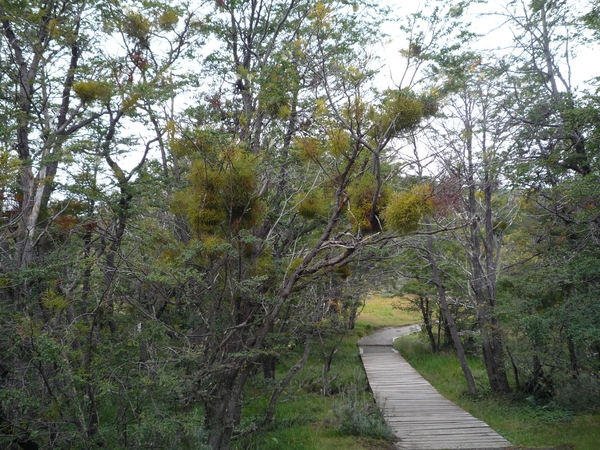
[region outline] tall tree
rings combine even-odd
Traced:
[[[300,341],[307,349],[323,315],[324,299],[308,295],[310,285],[331,279],[323,273],[346,264],[372,245],[383,245],[389,238],[383,231],[382,213],[388,196],[382,169],[393,154],[392,139],[417,125],[426,113],[426,104],[417,94],[400,90],[386,91],[377,98],[372,86],[373,72],[369,71],[370,56],[363,49],[368,46],[374,29],[356,10],[337,2],[269,2],[218,3],[211,25],[221,46],[208,60],[219,77],[212,92],[206,95],[206,107],[193,110],[195,126],[181,130],[172,149],[188,159],[190,187],[175,196],[176,209],[187,218],[192,235],[189,245],[197,251],[192,259],[204,284],[191,299],[200,337],[195,347],[204,357],[196,363],[196,395],[203,401],[209,446],[216,449],[229,448],[233,430],[240,422],[244,385],[257,373],[255,368],[282,350],[280,335],[301,322]],[[271,405],[265,416],[272,416]]]
[[[501,251],[504,231],[512,220],[514,212],[510,194],[502,191],[501,168],[507,160],[507,142],[512,124],[497,101],[492,68],[481,66],[481,58],[475,58],[469,63],[465,61],[463,66],[465,70],[460,79],[454,78],[455,93],[450,95],[446,106],[447,118],[440,119],[434,127],[432,147],[445,149],[437,152],[435,158],[443,168],[445,183],[441,182],[438,189],[439,200],[443,202],[457,193],[461,203],[452,205],[458,223],[453,226],[445,225],[455,240],[463,245],[464,254],[448,255],[463,269],[461,295],[469,301],[475,309],[482,340],[482,350],[491,389],[498,392],[506,392],[510,390],[505,370],[503,332],[497,317],[497,283],[501,265]]]

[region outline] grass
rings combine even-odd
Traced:
[[[504,399],[485,394],[475,397],[468,395],[466,383],[456,357],[452,354],[433,355],[427,344],[419,335],[412,335],[395,340],[395,346],[413,367],[445,396],[469,412],[487,423],[515,445],[530,447],[550,447],[569,444],[576,450],[598,450],[600,441],[600,415],[586,415],[574,416],[566,411],[553,409],[524,398]],[[486,380],[485,368],[479,359],[471,358],[469,363],[476,381],[485,388]]]
[[[326,396],[320,395],[322,362],[319,357],[319,342],[313,342],[311,356],[307,364],[294,378],[277,406],[274,423],[266,429],[240,437],[233,445],[233,449],[246,450],[262,449],[319,450],[325,448],[329,450],[365,450],[393,448],[389,443],[381,439],[358,438],[339,431],[340,421],[334,411],[339,405],[342,394],[347,386],[358,386],[364,396],[369,396],[365,375],[355,343],[365,330],[361,326],[354,331],[350,332],[340,344],[333,360],[329,378],[335,378],[330,388],[334,395]],[[247,393],[254,398],[244,410],[243,422],[249,425],[261,419],[268,401],[260,386],[256,386]],[[302,349],[297,349],[288,360],[283,359],[279,365],[278,377],[283,376],[283,372],[294,363]]]
[[[319,343],[315,340],[312,347],[311,357],[306,365],[291,382],[277,407],[274,423],[266,429],[242,434],[233,442],[232,447],[238,450],[273,450],[277,449],[302,450],[393,450],[393,445],[389,440],[353,435],[357,429],[368,435],[376,416],[372,414],[374,406],[356,344],[358,339],[378,327],[404,325],[418,322],[418,315],[392,308],[399,299],[374,296],[367,299],[365,307],[358,318],[355,329],[350,331],[340,344],[332,363],[330,378],[335,378],[331,385],[332,395],[325,397],[319,394],[322,385],[321,378],[322,362],[319,357]],[[262,417],[268,400],[264,395],[264,386],[256,385],[248,388],[247,397],[252,399],[244,409],[242,424],[248,429]],[[286,369],[292,366],[303,350],[299,347],[286,358],[281,358],[278,368],[278,377],[282,377]]]
[[[408,301],[398,297],[388,297],[374,294],[366,299],[365,306],[363,310],[357,318],[357,325],[369,328],[376,328],[388,326],[399,326],[420,323],[422,320],[421,315],[415,311],[408,311],[404,309],[396,308],[397,305],[408,307]]]
[[[319,450],[323,449],[334,450],[354,450],[393,449],[392,444],[384,440],[362,437],[357,437],[338,431],[338,419],[333,411],[339,403],[339,399],[335,396],[324,397],[318,394],[304,394],[295,396],[287,396],[278,406],[275,422],[267,429],[242,437],[235,442],[233,448],[248,450],[278,450],[282,449],[299,450]],[[247,416],[247,420],[253,419]]]
[[[341,436],[330,427],[318,425],[295,426],[272,432],[263,434],[260,439],[254,438],[245,442],[245,447],[236,447],[251,450],[320,450],[324,449],[333,450],[356,450],[393,449],[392,444],[387,444],[377,440],[365,438],[358,438],[351,436]]]

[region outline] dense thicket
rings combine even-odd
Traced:
[[[408,41],[402,55],[408,69],[392,74],[398,86],[381,88],[373,49],[385,11],[372,4],[306,0],[222,1],[189,5],[157,2],[70,1],[0,2],[0,443],[8,448],[229,448],[242,416],[248,384],[258,382],[268,401],[256,427],[271,423],[279,399],[317,341],[323,356],[322,395],[332,392],[328,373],[336,346],[328,339],[353,325],[365,287],[358,278],[384,282],[390,272],[419,300],[435,346],[431,308],[439,302],[447,337],[461,353],[481,353],[493,391],[517,389],[567,404],[583,392],[598,392],[600,305],[597,298],[598,222],[597,94],[571,87],[561,58],[585,37],[586,26],[597,32],[597,5],[574,16],[567,2],[514,3],[506,13],[516,31],[515,53],[492,55],[471,49],[464,1],[411,15],[400,29]],[[282,354],[299,358],[285,374],[275,369]],[[406,141],[415,145],[413,157],[403,150]],[[393,271],[374,269],[383,260]]]
[[[371,5],[350,6],[336,2],[222,2],[200,6],[197,13],[169,3],[58,2],[2,3],[2,136],[2,285],[1,435],[6,445],[27,448],[165,448],[229,448],[234,429],[240,424],[245,385],[262,372],[272,395],[262,422],[270,423],[280,394],[305,361],[313,339],[354,324],[359,298],[347,281],[358,262],[372,259],[370,247],[382,248],[392,237],[382,232],[393,153],[392,140],[415,128],[430,113],[432,101],[406,88],[375,95],[368,48],[380,13]],[[289,373],[275,381],[275,358],[300,344],[306,349]],[[324,394],[329,392],[327,374],[333,351],[325,351]]]

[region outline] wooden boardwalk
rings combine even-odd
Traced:
[[[395,329],[388,329],[360,340],[359,345],[363,362],[371,388],[375,396],[377,403],[399,440],[398,449],[407,450],[485,449],[490,450],[509,448],[511,444],[483,422],[477,419],[442,396],[424,379],[391,347],[393,336],[408,334],[411,327],[400,327]]]

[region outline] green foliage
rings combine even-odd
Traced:
[[[324,154],[326,150],[322,144],[319,139],[312,137],[299,137],[295,139],[294,145],[298,152],[299,156],[303,161],[308,162],[314,159],[318,159],[322,155]]]
[[[187,132],[185,138],[179,139],[172,139],[170,143],[171,150],[175,156],[181,158],[186,157],[195,158],[193,157],[209,158],[211,159],[217,156],[222,143],[219,138],[221,136],[213,130],[198,129],[193,131]],[[175,124],[170,122],[168,128],[174,132]]]
[[[222,222],[226,219],[227,213],[222,204],[219,194],[226,186],[226,180],[221,173],[212,169],[204,161],[199,161],[193,166],[191,174],[193,190],[180,194],[180,195],[188,200],[185,206],[192,228],[198,235],[204,232],[210,232]],[[193,195],[193,202],[189,202],[189,195]]]
[[[256,258],[254,270],[257,277],[274,277],[276,272],[275,258],[273,256],[271,251],[267,248],[262,252],[258,258]]]
[[[201,234],[200,237],[199,242],[201,246],[202,253],[209,257],[214,259],[219,257],[229,252],[231,248],[231,244],[227,240],[216,235],[208,234]]]
[[[597,401],[591,400],[588,404],[585,399],[596,399],[597,393],[593,382],[599,366],[595,355],[600,342],[597,338],[599,331],[597,324],[600,317],[600,305],[589,289],[593,289],[597,262],[590,252],[582,252],[579,257],[557,267],[552,262],[553,256],[549,255],[537,264],[509,277],[505,277],[499,285],[499,292],[506,303],[505,308],[515,312],[508,315],[505,311],[507,325],[510,330],[510,343],[513,362],[524,380],[521,388],[534,396],[548,398],[565,409],[570,398],[573,402],[572,410],[585,410]],[[579,402],[574,400],[579,395]]]
[[[327,149],[331,155],[335,157],[339,157],[343,155],[350,150],[352,143],[349,134],[344,130],[335,128],[328,131]]]
[[[141,13],[131,11],[126,14],[122,24],[122,29],[125,34],[142,46],[147,46],[152,26],[150,20]]]
[[[45,307],[52,311],[62,310],[68,307],[69,304],[67,299],[62,296],[57,294],[54,290],[49,289],[41,296],[41,300]]]
[[[382,103],[382,110],[380,120],[380,128],[385,131],[391,129],[393,137],[413,128],[419,124],[424,115],[425,111],[423,103],[413,97],[407,92],[399,90],[397,91],[389,91],[384,94],[384,99]]]
[[[158,23],[161,29],[167,31],[165,30],[170,30],[174,29],[177,24],[179,20],[178,14],[171,10],[167,10],[162,13],[158,19]]]
[[[88,81],[79,81],[73,83],[73,90],[83,103],[89,104],[95,101],[105,102],[111,99],[112,92],[112,88],[110,84],[104,81],[90,80]]]
[[[296,209],[299,215],[306,219],[310,220],[326,215],[328,208],[328,204],[322,192],[317,190],[312,190],[306,193],[300,193],[296,195],[295,200],[297,205]]]
[[[338,431],[343,434],[357,436],[370,437],[390,441],[396,440],[392,430],[386,422],[380,410],[374,404],[372,400],[365,399],[364,393],[360,392],[356,385],[350,385],[340,396],[338,402],[334,407],[334,414],[338,423]]]
[[[214,233],[219,231],[248,229],[255,225],[263,213],[263,206],[257,195],[257,183],[255,169],[257,161],[255,157],[245,154],[238,150],[234,150],[231,154],[225,153],[215,167],[211,166],[206,160],[201,159],[194,162],[190,175],[191,187],[186,191],[179,194],[175,201],[175,208],[182,204],[187,214],[192,228],[197,235],[204,233]]]
[[[359,96],[356,96],[350,101],[346,104],[343,111],[345,119],[351,123],[362,124],[367,122],[368,116],[372,116],[374,110],[368,102],[364,99]],[[358,73],[357,69],[353,70]]]
[[[600,408],[600,381],[594,375],[584,374],[576,378],[562,381],[557,387],[552,403],[558,408],[576,413],[598,413]]]
[[[0,147],[0,191],[3,191],[10,187],[15,182],[19,169],[21,162],[14,154],[4,147]]]
[[[134,92],[124,98],[122,102],[121,109],[126,113],[132,113],[137,105],[139,100],[142,98],[141,94],[137,93]]]
[[[397,193],[392,198],[383,213],[385,223],[391,228],[401,233],[408,233],[417,229],[419,225],[420,220],[433,212],[433,203],[431,195],[431,185],[415,185],[411,190]]]
[[[155,2],[128,2],[134,13],[124,13],[117,2],[0,2],[3,26],[0,47],[15,57],[0,60],[0,91],[15,94],[0,97],[0,140],[15,149],[0,149],[0,446],[39,448],[200,448],[205,440],[201,412],[181,402],[188,374],[173,362],[165,348],[183,341],[172,338],[190,325],[183,293],[190,283],[201,284],[185,266],[182,245],[174,245],[169,226],[171,219],[157,220],[159,208],[169,216],[166,206],[174,178],[161,172],[164,184],[150,174],[157,163],[133,154],[149,142],[148,151],[156,146],[168,117],[160,114],[176,93],[173,70],[193,39],[186,27],[172,40],[179,13],[186,15],[183,7]],[[108,40],[119,50],[111,52],[101,45]],[[122,264],[131,264],[128,277],[121,273]],[[161,39],[161,46],[150,45],[151,35]],[[135,115],[143,106],[147,109],[143,117]],[[178,11],[162,16],[154,11]],[[120,167],[125,158],[131,169]],[[151,21],[149,17],[158,17],[158,27]]]
[[[291,114],[292,100],[292,94],[297,88],[299,81],[298,76],[293,65],[288,61],[282,59],[279,63],[262,72],[261,75],[261,88],[257,98],[259,102],[259,110],[264,112],[273,117],[281,119],[285,119]]]
[[[583,15],[582,19],[586,26],[595,34],[597,39],[600,35],[600,6],[597,2],[593,3],[590,11]]]
[[[381,224],[406,234],[434,210],[431,187],[423,185],[393,196],[386,184],[403,168],[396,152],[403,134],[416,132],[418,123],[439,111],[441,96],[470,78],[486,80],[488,63],[454,42],[427,43],[423,32],[463,30],[452,22],[466,15],[466,1],[438,7],[424,31],[416,27],[404,56],[418,64],[437,63],[434,83],[421,93],[407,89],[376,90],[366,51],[381,36],[380,11],[371,3],[277,2],[263,9],[241,2],[216,2],[215,10],[193,14],[181,5],[156,1],[44,2],[1,2],[3,29],[0,45],[14,56],[0,60],[0,101],[0,202],[0,446],[75,448],[201,448],[209,434],[235,429],[242,448],[325,448],[382,446],[380,441],[345,439],[333,427],[349,434],[387,436],[371,398],[350,385],[359,362],[354,340],[341,340],[351,315],[362,305],[362,292],[383,276],[372,261],[383,256],[392,237]],[[523,278],[511,275],[501,289],[511,352],[523,378],[532,378],[531,356],[534,349],[546,376],[554,382],[556,404],[574,403],[582,391],[596,392],[598,339],[597,262],[598,180],[596,163],[598,102],[594,95],[573,103],[569,95],[536,104],[541,90],[518,89],[533,107],[521,115],[538,128],[527,143],[544,143],[539,153],[522,144],[524,179],[544,174],[534,192],[556,200],[513,234],[510,262],[536,255]],[[272,429],[257,432],[268,393],[299,358],[304,335],[311,331],[317,351],[285,392]],[[414,321],[414,316],[367,306],[358,332],[399,320]],[[145,145],[150,152],[129,171],[118,165]],[[264,357],[277,357],[275,380],[259,376]],[[315,393],[346,392],[332,419],[329,400]],[[557,211],[569,226],[542,222],[548,211]],[[29,216],[26,199],[42,199],[39,217]],[[121,51],[109,55],[98,43],[118,39]],[[194,105],[183,113],[174,98],[183,91]],[[449,267],[443,267],[452,288],[464,281]],[[507,221],[494,217],[496,231],[513,232]],[[568,360],[570,343],[575,348],[579,377]],[[540,242],[556,252],[542,256],[531,242]],[[211,420],[221,411],[232,427]],[[252,384],[243,394],[235,394],[238,382]],[[433,244],[450,255],[457,245]],[[25,259],[18,255],[28,240],[32,248]],[[209,34],[212,53],[199,49]],[[529,408],[550,421],[560,416]],[[357,279],[368,272],[376,274],[367,281]],[[443,219],[452,220],[456,204]],[[550,232],[539,238],[540,224]],[[439,18],[451,18],[447,28]],[[585,152],[574,151],[584,141]]]
[[[347,208],[347,214],[355,229],[365,233],[381,231],[383,226],[380,212],[386,208],[389,197],[390,190],[388,186],[381,187],[378,192],[378,183],[376,177],[372,174],[368,173],[363,175],[352,183],[347,189],[349,200],[349,204]]]

